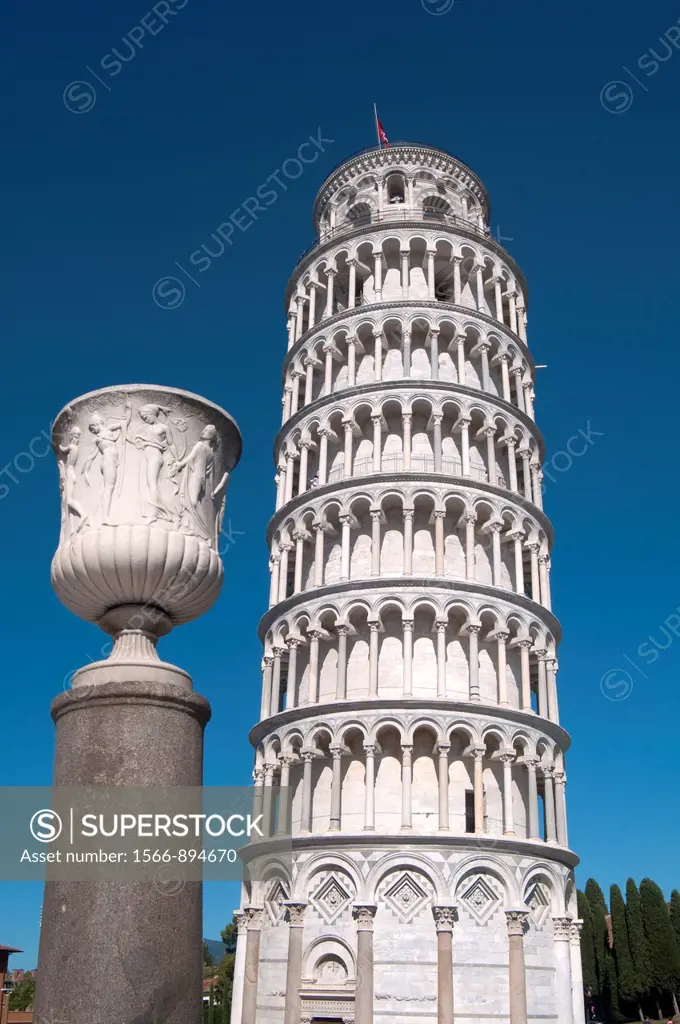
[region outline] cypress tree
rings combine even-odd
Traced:
[[[643,922],[639,891],[633,879],[629,878],[626,884],[626,918],[630,950],[638,986],[638,999],[642,999],[649,991],[649,956]]]
[[[676,940],[676,944],[680,951],[680,892],[675,889],[671,892],[671,898],[669,906],[669,915]]]
[[[593,919],[589,901],[583,892],[578,889],[577,894],[578,913],[583,922],[581,937],[581,950],[584,990],[594,996],[599,994],[594,944],[593,927]]]
[[[649,878],[644,878],[640,885],[640,895],[643,923],[649,954],[649,984],[658,1003],[667,1002],[672,998],[675,1006],[675,991],[680,975],[680,956],[668,909],[662,892],[658,885]]]
[[[626,908],[621,891],[618,885],[612,885],[610,891],[610,899],[611,919],[614,942],[614,957],[616,969],[619,996],[624,1001],[635,1005],[641,1018],[642,1014],[639,1002],[640,986],[636,973],[630,949],[626,916]]]

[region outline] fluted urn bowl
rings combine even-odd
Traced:
[[[164,386],[136,384],[103,388],[75,399],[58,414],[52,429],[52,445],[58,460],[61,490],[61,531],[59,545],[52,562],[52,582],[59,599],[75,614],[115,635],[124,630],[141,630],[156,637],[203,614],[215,601],[222,585],[223,567],[218,550],[228,477],[241,454],[241,435],[235,422],[223,409],[194,394]]]

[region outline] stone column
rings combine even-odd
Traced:
[[[365,759],[365,797],[364,820],[364,831],[375,831],[375,763],[376,745],[369,743],[364,743]]]
[[[374,980],[373,951],[373,927],[377,906],[368,904],[356,904],[353,908],[353,916],[357,923],[357,976],[355,1006],[355,1024],[373,1024]]]
[[[583,925],[583,920],[572,920],[570,931],[570,947],[573,1018],[574,1024],[586,1024],[585,1013],[580,935]]]
[[[347,362],[348,364],[348,386],[353,388],[356,384],[356,339],[353,337],[349,337],[347,342],[348,356]]]
[[[437,1024],[454,1024],[453,955],[452,941],[454,924],[456,920],[456,908],[452,906],[436,906],[432,907],[437,933],[437,959],[438,963],[437,982]]]
[[[303,364],[305,367],[305,379],[304,402],[305,406],[311,403],[313,392],[313,376],[315,364],[315,360],[310,357],[306,357]]]
[[[349,514],[342,514],[339,518],[342,526],[341,541],[341,581],[349,580],[351,567],[351,530],[352,516]]]
[[[373,472],[380,472],[381,468],[381,435],[382,417],[380,413],[371,417],[373,424]]]
[[[284,901],[283,905],[289,925],[289,937],[286,980],[286,989],[284,1019],[284,1024],[299,1024],[301,1011],[300,987],[301,983],[303,946],[304,914],[307,906],[307,902]]]
[[[412,670],[413,648],[413,640],[414,620],[402,619],[403,639],[403,697],[412,697]]]
[[[408,379],[411,375],[411,334],[409,330],[404,329],[403,336],[403,376]]]
[[[300,382],[302,375],[299,370],[294,370],[291,374],[293,383],[292,386],[292,393],[290,415],[292,416],[296,414],[299,408],[300,386]]]
[[[481,625],[475,624],[470,624],[466,627],[469,639],[469,698],[471,702],[481,702],[479,678],[479,634],[481,630]]]
[[[413,747],[409,744],[402,744],[402,821],[401,832],[410,832],[412,828],[412,755]]]
[[[272,677],[271,700],[269,710],[270,715],[275,715],[279,713],[280,693],[281,659],[282,649],[275,646],[272,650],[274,656],[273,665]]]
[[[566,777],[565,773],[556,771],[554,777],[555,804],[556,806],[556,831],[557,841],[560,846],[568,847],[566,805]]]
[[[369,692],[368,696],[371,698],[377,698],[378,694],[379,646],[379,629],[380,623],[376,620],[370,620],[369,625]]]
[[[411,433],[412,429],[412,413],[403,413],[402,417],[403,429],[403,467],[404,471],[410,471],[411,467],[411,461],[412,439]]]
[[[261,713],[261,720],[269,717],[270,713],[271,694],[272,672],[274,658],[270,655],[263,656],[263,675],[262,690]]]
[[[286,709],[293,709],[297,704],[296,696],[297,678],[297,665],[298,651],[302,641],[301,637],[295,636],[289,636],[286,640],[286,644],[289,650],[289,656],[286,695]]]
[[[317,281],[311,281],[309,288],[308,327],[309,331],[314,327],[316,320],[316,293]]]
[[[414,508],[403,508],[404,528],[404,550],[403,554],[404,576],[412,576],[413,548],[413,530]]]
[[[352,476],[352,469],[353,429],[351,420],[343,420],[344,436],[343,471],[344,478],[348,478]]]
[[[370,512],[372,523],[371,562],[371,576],[376,577],[380,576],[381,536],[381,523],[382,513],[380,509],[372,509]]]
[[[524,573],[522,543],[525,535],[523,530],[514,530],[507,533],[508,540],[512,540],[514,552],[514,588],[516,593],[524,595],[525,591],[524,580]]]
[[[525,762],[528,775],[528,838],[539,838],[538,798],[536,769],[539,763],[537,759],[527,759]]]
[[[290,777],[290,766],[297,761],[292,755],[285,755],[280,758],[281,769],[280,780],[280,791],[276,832],[277,835],[286,835],[290,834],[291,825],[290,818],[291,800]]]
[[[529,914],[525,911],[505,910],[509,941],[509,994],[510,1024],[527,1024],[526,970],[525,965],[524,942],[524,932]]]
[[[523,711],[533,713],[531,701],[530,651],[533,644],[533,640],[527,638],[519,641],[521,668],[521,708]]]
[[[500,630],[495,633],[495,637],[497,642],[497,681],[498,686],[497,697],[500,706],[509,707],[507,684],[507,641],[510,634],[506,631]]]
[[[534,541],[526,545],[530,552],[531,564],[531,599],[537,603],[540,603],[540,589],[538,565],[538,556],[539,544]]]
[[[461,267],[463,260],[461,256],[454,256],[452,261],[454,266],[454,304],[461,305],[462,286],[461,285]]]
[[[286,503],[291,501],[293,496],[294,476],[294,463],[297,456],[297,452],[289,451],[285,453],[286,464],[285,487],[285,501]]]
[[[498,587],[502,586],[501,571],[501,541],[500,537],[503,526],[502,521],[492,520],[488,524],[488,528],[491,532],[492,536],[492,567],[493,585]]]
[[[383,338],[381,330],[373,333],[374,343],[374,378],[376,382],[380,382],[382,379],[382,346]]]
[[[376,302],[382,302],[382,251],[374,251],[374,293]]]
[[[501,365],[502,387],[502,392],[504,400],[511,404],[511,394],[509,370],[509,357],[507,354],[503,354],[498,358]],[[502,316],[498,318],[502,321]]]
[[[261,930],[263,921],[264,909],[260,907],[248,906],[245,911],[247,926],[247,934],[243,990],[243,998],[241,1024],[257,1024],[257,999],[259,972]]]
[[[450,827],[449,818],[449,768],[448,757],[450,749],[450,744],[439,744],[438,749],[438,783],[439,819],[438,831],[448,832]]]
[[[348,260],[349,272],[348,306],[349,310],[355,308],[356,296],[356,280],[357,260],[352,259]]]
[[[514,753],[507,752],[501,755],[501,760],[503,764],[503,823],[504,835],[509,836],[515,836],[513,805],[512,772],[512,764],[515,759]]]
[[[307,483],[308,469],[309,453],[311,446],[311,442],[306,439],[300,441],[300,463],[298,481],[297,494],[300,495],[307,490]]]
[[[491,387],[490,374],[488,352],[489,354],[489,344],[483,343],[477,347],[481,357],[482,373],[482,389],[486,392],[491,392]]]
[[[409,296],[409,249],[403,249],[400,251],[401,259],[401,277],[402,299],[407,300]]]
[[[281,554],[279,572],[279,586],[278,601],[281,602],[285,600],[287,595],[288,581],[288,572],[289,554],[292,549],[293,545],[288,542],[281,543]]]
[[[570,943],[572,919],[568,917],[553,917],[553,932],[556,974],[556,990],[557,1016],[560,1024],[573,1024],[573,1006]]]
[[[463,518],[465,525],[465,549],[466,579],[471,582],[475,577],[475,535],[476,513],[466,513]]]
[[[546,649],[535,649],[538,661],[538,713],[540,717],[548,718],[547,691],[546,659]]]
[[[336,625],[336,629],[338,636],[338,660],[337,667],[336,700],[346,700],[347,653],[347,648],[348,626],[344,624]]]
[[[461,434],[461,446],[462,476],[470,477],[470,456],[469,429],[471,421],[468,419],[460,419],[458,422]]]
[[[442,416],[436,413],[433,417],[433,438],[434,460],[434,470],[437,474],[442,472],[442,432],[441,430]]]
[[[475,747],[472,751],[474,759],[473,779],[474,793],[474,814],[475,834],[481,834],[484,832],[484,797],[483,774],[483,763],[486,753],[486,747]]]
[[[501,287],[502,279],[498,276],[494,276],[491,280],[494,286],[495,314],[497,320],[501,323],[503,323],[503,308]],[[507,356],[503,357],[507,360]]]
[[[483,266],[478,264],[472,268],[476,275],[476,302],[478,311],[484,311],[485,307],[483,275]]]
[[[319,666],[319,642],[322,635],[319,630],[308,630],[308,635],[310,639],[309,669],[308,690],[308,696],[307,703],[312,704],[316,704],[318,700]]]
[[[293,595],[300,593],[302,589],[302,578],[304,555],[304,541],[307,534],[305,529],[294,529],[293,536],[295,543],[294,574]]]
[[[523,477],[523,491],[525,499],[531,502],[533,499],[531,487],[530,462],[530,453],[529,449],[518,449],[518,453],[522,459],[523,467],[522,475]]]
[[[439,329],[435,328],[430,328],[430,366],[431,378],[434,382],[439,379],[439,352],[438,345]],[[435,458],[436,460],[436,451]]]
[[[319,447],[318,478],[319,487],[325,485],[328,481],[328,444],[330,435],[330,431],[326,428],[320,428],[319,433],[320,438]]]
[[[241,1024],[242,1018],[244,980],[246,957],[247,929],[247,919],[244,911],[237,911],[234,915],[237,925],[237,935],[234,968],[230,1024]]]
[[[329,831],[340,831],[341,827],[341,802],[342,780],[342,758],[344,750],[343,745],[335,745],[330,747],[330,751],[332,758],[332,772],[330,816]]]
[[[434,261],[436,253],[435,250],[427,250],[427,277],[428,299],[432,300],[435,299],[435,266]]]
[[[437,659],[437,696],[440,698],[446,698],[446,632],[448,620],[437,620],[435,624],[437,635],[436,655]]]
[[[333,268],[328,268],[326,272],[327,274],[327,287],[326,304],[323,317],[328,318],[333,315],[334,295],[334,279],[337,273],[337,270]]]
[[[301,754],[303,765],[302,797],[301,814],[300,831],[304,833],[311,833],[313,820],[312,819],[313,810],[312,793],[312,762],[315,755],[313,751],[303,750]]]
[[[539,555],[538,561],[539,563],[539,578],[540,584],[541,602],[546,609],[551,610],[551,604],[548,577],[548,565],[549,559],[547,555]]]
[[[442,578],[445,574],[445,552],[444,529],[445,510],[437,510],[433,513],[435,525],[435,576]]]
[[[554,790],[553,773],[554,775],[554,765],[542,765],[542,769],[544,780],[544,812],[546,835],[546,842],[556,842],[557,839],[556,832]]]
[[[490,485],[497,485],[497,470],[495,454],[495,440],[496,426],[492,427],[485,428],[482,432],[486,439],[487,449],[488,477]]]
[[[508,485],[510,490],[515,493],[519,492],[515,451],[517,443],[517,439],[513,437],[508,437],[506,441],[508,468]]]
[[[509,305],[509,310],[510,328],[517,335],[517,325],[516,304],[517,292],[509,289],[506,293]]]
[[[559,725],[559,717],[556,680],[556,659],[548,657],[546,661],[547,684],[548,698],[548,715],[551,721]]]

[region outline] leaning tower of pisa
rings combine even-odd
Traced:
[[[521,270],[489,232],[489,199],[477,175],[453,156],[429,146],[402,143],[362,152],[342,163],[323,184],[313,206],[317,242],[301,257],[287,289],[288,348],[283,367],[283,421],[275,441],[276,507],[269,526],[271,591],[261,630],[264,649],[261,718],[254,730],[256,801],[270,833],[249,848],[251,878],[243,887],[232,1020],[236,1024],[295,1024],[325,1021],[372,1024],[584,1022],[582,981],[573,869],[578,860],[568,847],[565,797],[567,734],[559,723],[556,679],[559,627],[550,602],[551,525],[541,507],[541,462],[545,444],[534,421],[534,366],[526,334],[527,286]]]

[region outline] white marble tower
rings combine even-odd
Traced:
[[[541,504],[542,437],[534,422],[534,367],[526,335],[527,286],[519,267],[489,232],[489,200],[481,181],[459,160],[433,147],[401,143],[365,151],[343,162],[324,183],[313,206],[318,242],[301,257],[288,288],[288,350],[284,365],[283,424],[275,442],[277,501],[270,528],[271,605],[260,626],[264,648],[261,720],[252,733],[258,803],[271,818],[273,836],[250,849],[258,880],[243,886],[233,1024],[297,1024],[301,1022],[523,1024],[528,1020],[584,1024],[574,868],[578,858],[568,849],[565,797],[567,734],[559,724],[556,683],[559,625],[551,610],[549,571],[553,532]],[[293,831],[293,862],[285,860],[283,833]]]

